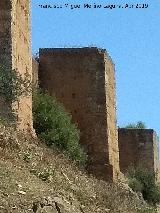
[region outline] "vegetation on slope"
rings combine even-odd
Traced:
[[[6,120],[6,122],[15,122],[17,118],[17,112],[16,110],[12,108],[12,111],[7,109],[7,106],[9,106],[19,100],[19,97],[25,96],[30,96],[32,91],[31,76],[26,72],[23,76],[16,70],[12,70],[9,68],[0,64],[0,93],[1,101],[3,100],[5,104],[5,110],[4,108],[5,113],[3,113],[2,113],[0,121],[1,120]],[[0,113],[1,115],[1,111]],[[3,115],[3,119],[2,117]]]
[[[17,133],[10,128],[0,127],[0,180],[0,212],[12,212],[21,213],[38,212],[49,212],[53,207],[52,212],[81,213],[103,213],[107,212],[114,213],[118,212],[122,213],[145,212],[154,212],[154,210],[148,208],[144,201],[138,198],[138,196],[130,189],[126,186],[120,183],[114,184],[110,184],[96,179],[92,177],[87,176],[84,171],[80,171],[73,162],[70,161],[64,154],[60,152],[54,147],[51,149],[36,139],[31,137],[29,138],[20,133]]]
[[[87,155],[84,151],[79,142],[80,138],[80,133],[77,127],[73,122],[72,124],[71,116],[70,114],[66,112],[63,106],[59,104],[56,100],[56,98],[52,97],[48,94],[48,93],[39,91],[34,94],[33,99],[33,115],[34,127],[37,134],[40,138],[44,140],[46,144],[50,146],[54,144],[55,145],[66,153],[71,159],[75,160],[79,164],[84,166],[86,163],[87,159]]]
[[[76,166],[75,163],[70,160],[73,159],[77,162],[84,165],[86,161],[86,155],[79,144],[79,135],[75,125],[71,123],[71,118],[57,102],[46,94],[39,94],[35,97],[34,108],[34,125],[39,136],[45,141],[47,145],[52,145],[52,150],[47,146],[36,138],[25,135],[11,127],[0,125],[0,201],[0,212],[5,213],[32,213],[48,212],[61,213],[103,213],[107,212],[114,213],[118,212],[122,213],[147,212],[154,212],[154,209],[148,207],[144,201],[137,196],[128,186],[121,183],[111,184],[98,180],[92,177],[87,176],[84,171],[80,171]],[[21,75],[18,81],[16,72],[12,71],[15,76],[16,96],[13,96],[9,101],[14,102],[21,94],[24,82],[21,82]],[[57,147],[67,152],[70,158],[67,158]],[[0,89],[0,93],[6,92],[5,87],[2,83]],[[12,87],[14,77],[9,75]],[[11,87],[11,96],[13,95],[13,88]],[[4,96],[6,98],[9,93],[7,92]],[[4,81],[7,79],[4,75]],[[1,81],[3,76],[0,76]]]
[[[134,191],[142,193],[143,198],[148,202],[154,205],[158,203],[160,203],[160,187],[155,181],[155,177],[154,173],[143,168],[139,167],[137,168],[130,168],[128,172],[129,181],[129,185]]]

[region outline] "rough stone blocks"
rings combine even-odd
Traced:
[[[118,135],[120,159],[120,170],[124,173],[126,173],[127,169],[132,166],[136,168],[137,167],[141,167],[150,171],[157,175],[159,171],[159,156],[158,141],[157,136],[153,129],[130,129],[120,128],[118,131]],[[158,175],[155,179],[159,179]]]
[[[99,178],[107,180],[116,180],[119,173],[119,162],[118,139],[118,133],[116,127],[116,116],[115,93],[114,65],[105,50],[94,48],[56,48],[54,49],[40,49],[40,61],[39,78],[41,87],[48,90],[51,95],[55,95],[59,102],[63,103],[65,107],[72,115],[73,121],[77,123],[81,133],[81,142],[87,151],[89,156],[90,163],[88,169]]]
[[[32,59],[32,81],[34,89],[38,88],[38,80],[39,82],[38,77],[39,68],[39,64],[33,57]]]
[[[31,41],[30,36],[31,32],[30,27],[30,0],[1,0],[0,3],[0,64],[4,65],[10,69],[15,69],[24,77],[25,73],[29,74],[31,81],[32,79],[32,71],[31,48]],[[21,97],[18,103],[7,107],[12,111],[13,108],[17,110],[18,119],[17,117],[17,123],[20,129],[32,129],[32,97]],[[0,110],[1,112],[4,110]]]

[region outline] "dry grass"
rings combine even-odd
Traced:
[[[26,137],[20,133],[15,133],[12,128],[6,128],[2,127],[0,130],[0,206],[0,213],[9,213],[13,212],[20,213],[26,213],[33,212],[32,208],[34,202],[39,202],[43,200],[47,197],[60,197],[64,199],[68,205],[73,207],[71,213],[76,213],[80,212],[85,213],[123,213],[146,212],[150,213],[155,211],[148,209],[147,205],[135,194],[131,190],[126,188],[123,184],[119,183],[115,185],[104,182],[88,176],[85,172],[81,170],[62,153],[55,149],[57,148],[50,149],[36,139],[28,136]]]

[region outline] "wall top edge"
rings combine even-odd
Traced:
[[[139,132],[149,132],[156,133],[154,129],[146,128],[148,129],[144,128],[146,129],[142,128],[136,128],[138,129],[134,128],[118,128],[118,131],[124,131],[128,132],[126,131]]]
[[[59,53],[64,52],[73,53],[78,52],[82,53],[80,52],[92,52],[104,54],[107,53],[106,50],[107,49],[104,49],[96,47],[84,47],[78,48],[74,47],[76,48],[40,48],[39,51],[40,54],[49,53],[53,53],[57,52],[55,53],[59,52]]]

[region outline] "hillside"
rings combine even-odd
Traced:
[[[37,139],[33,137],[25,136],[21,133],[16,133],[12,127],[8,128],[1,126],[0,131],[0,209],[0,213],[30,213],[34,212],[39,213],[101,213],[115,213],[119,212],[123,213],[148,212],[154,212],[153,210],[149,209],[143,200],[138,198],[138,196],[129,189],[126,185],[119,183],[115,185],[104,182],[88,176],[85,172],[77,168],[75,164],[68,159],[63,153],[61,153],[53,147],[52,149],[47,147]]]

